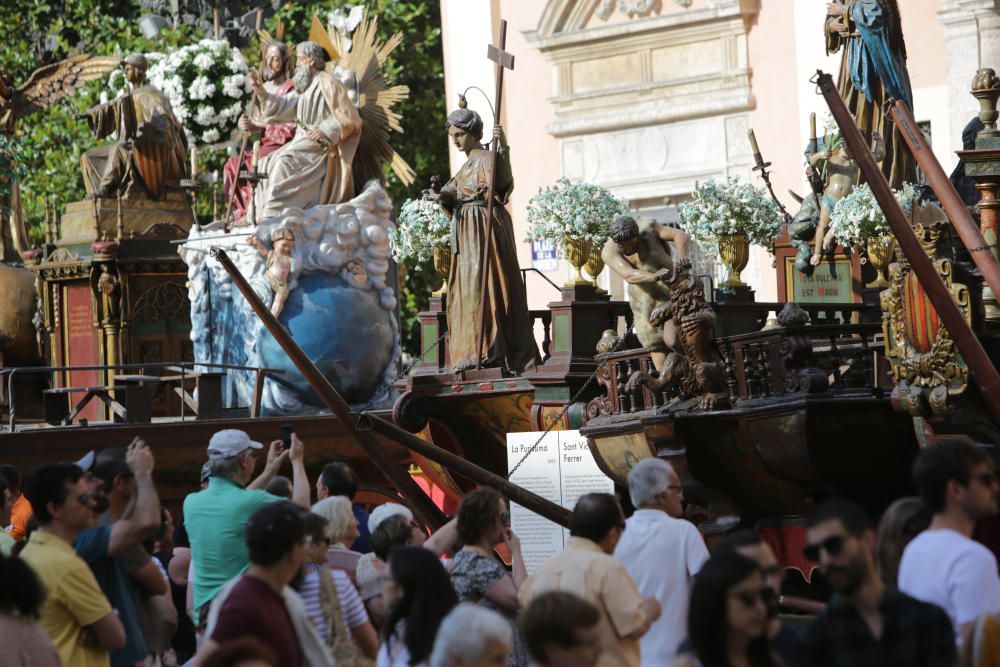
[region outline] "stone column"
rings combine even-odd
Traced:
[[[961,148],[961,135],[964,127],[978,111],[976,100],[968,95],[968,84],[980,68],[989,67],[1000,68],[1000,0],[942,0],[938,17],[944,27],[948,86],[950,102],[950,121],[948,130],[951,144],[956,150]]]

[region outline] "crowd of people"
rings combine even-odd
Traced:
[[[304,466],[305,444],[293,433],[288,449],[280,439],[269,444],[261,474],[254,475],[263,445],[239,430],[222,430],[211,437],[198,489],[187,496],[178,522],[161,504],[154,481],[154,455],[142,440],[88,454],[78,461],[43,464],[22,478],[11,465],[0,468],[0,582],[0,664],[14,666],[153,667],[189,664],[201,667],[531,667],[924,667],[999,664],[1000,580],[993,552],[971,538],[978,520],[997,514],[1000,485],[988,453],[961,440],[939,442],[922,449],[912,470],[919,497],[897,500],[876,525],[856,503],[832,497],[807,516],[805,552],[834,594],[814,618],[780,616],[783,570],[768,542],[752,531],[733,532],[709,549],[696,527],[685,519],[682,482],[668,463],[655,457],[638,462],[627,476],[632,512],[628,519],[614,494],[583,494],[572,511],[566,548],[528,574],[506,500],[491,488],[466,493],[454,519],[429,536],[404,504],[384,503],[368,513],[354,502],[359,479],[346,463],[329,463],[312,487]],[[291,478],[277,475],[288,464]]]

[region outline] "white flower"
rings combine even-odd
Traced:
[[[202,135],[202,141],[206,144],[212,144],[216,142],[220,139],[220,134],[218,130],[214,128],[205,131]]]
[[[426,261],[433,257],[433,248],[449,246],[451,222],[436,203],[423,199],[415,200],[409,199],[401,206],[397,228],[389,235],[394,257],[397,261],[411,257],[419,261]]]
[[[236,74],[223,79],[222,90],[224,94],[230,97],[238,99],[242,98],[246,93],[248,80],[246,76],[242,74]]]
[[[696,185],[693,201],[682,203],[680,210],[683,227],[699,244],[707,257],[715,257],[718,253],[718,236],[732,234],[746,234],[751,244],[765,247],[771,250],[772,240],[780,234],[783,218],[777,206],[764,190],[730,177],[722,184],[712,179]]]
[[[207,105],[203,105],[198,107],[194,120],[197,124],[208,127],[215,124],[218,122],[218,118],[213,108]]]
[[[202,75],[195,78],[190,85],[188,92],[190,99],[195,100],[203,100],[208,98],[215,93],[215,85],[210,82],[208,78]]]
[[[595,244],[602,244],[608,239],[608,229],[614,218],[628,213],[628,206],[625,201],[614,196],[604,188],[587,183],[571,183],[568,179],[560,178],[555,185],[541,190],[528,202],[529,231],[526,241],[545,239],[550,240],[561,246],[567,237],[577,239],[588,240]]]
[[[212,56],[208,52],[204,52],[194,57],[193,64],[200,69],[205,70],[211,68],[214,63]]]

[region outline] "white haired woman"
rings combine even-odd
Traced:
[[[505,667],[512,648],[512,633],[511,626],[505,618],[494,611],[469,603],[463,603],[454,608],[445,618],[438,631],[428,667]]]
[[[329,544],[327,567],[347,572],[351,580],[355,583],[357,564],[361,554],[348,548],[360,535],[357,519],[353,512],[351,500],[344,496],[334,496],[323,499],[314,504],[311,511],[327,520],[327,536]]]

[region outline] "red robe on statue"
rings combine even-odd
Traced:
[[[296,131],[296,123],[267,124],[260,141],[259,159],[276,150],[293,138]],[[253,188],[251,183],[243,181],[239,185],[233,204],[232,220],[240,220],[245,214],[253,193]],[[224,166],[223,172],[224,180],[224,193],[226,204],[232,196],[233,184],[238,175],[238,155],[228,159]],[[289,79],[269,92],[283,97],[293,90],[293,81]],[[249,146],[244,156],[242,169],[249,171],[252,165],[252,151]],[[260,119],[254,118],[255,122]]]

